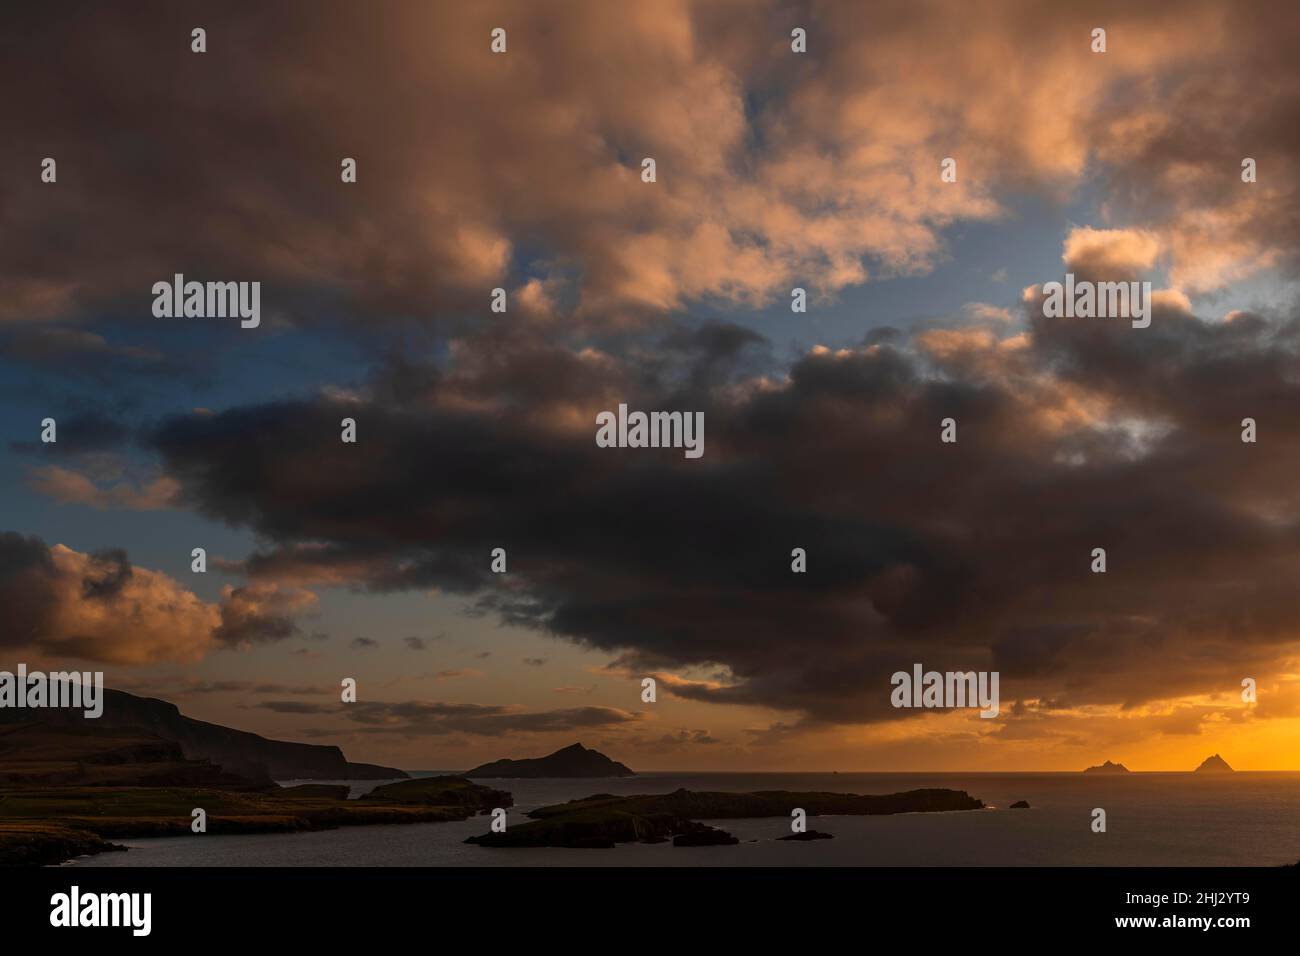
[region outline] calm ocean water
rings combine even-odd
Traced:
[[[743,841],[734,847],[674,848],[671,844],[619,846],[609,850],[531,849],[486,849],[461,842],[488,829],[487,816],[454,823],[355,827],[310,833],[129,839],[129,851],[79,859],[72,866],[464,866],[560,865],[573,866],[795,866],[926,865],[977,866],[1270,866],[1300,861],[1300,773],[1239,772],[1221,778],[1182,773],[1142,773],[1103,777],[1063,774],[646,773],[633,778],[604,780],[482,780],[515,796],[508,820],[518,824],[530,808],[599,793],[663,793],[682,787],[694,790],[815,790],[878,794],[932,786],[965,790],[996,809],[957,813],[809,818],[810,827],[835,835],[833,840],[805,843],[775,842],[790,830],[787,819],[711,820]],[[1090,828],[1093,807],[1105,808],[1109,832],[1095,835]],[[351,784],[354,797],[385,781]],[[1017,800],[1028,800],[1030,810],[1005,809]]]

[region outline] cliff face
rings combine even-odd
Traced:
[[[80,711],[53,709],[0,709],[0,723],[40,722],[58,726],[85,725],[140,731],[178,744],[187,760],[206,760],[232,773],[255,779],[370,779],[404,778],[408,775],[397,769],[348,762],[339,747],[276,741],[254,734],[186,717],[170,702],[105,689],[103,715],[95,721],[87,721]]]
[[[137,730],[93,726],[89,720],[80,726],[33,723],[0,725],[0,788],[60,787],[169,787],[262,788],[274,785],[268,778],[239,776],[206,760],[187,760],[178,744]]]

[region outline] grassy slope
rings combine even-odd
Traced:
[[[95,725],[51,726],[36,724],[0,725],[0,788],[67,786],[153,785],[160,786],[244,785],[257,786],[257,781],[239,779],[206,761],[186,760],[178,744],[134,731],[99,727]]]
[[[29,866],[40,866],[56,864],[77,856],[124,849],[91,832],[49,822],[0,822],[0,865]]]
[[[257,792],[207,788],[107,787],[67,787],[0,790],[0,864],[26,864],[34,857],[30,845],[44,841],[57,859],[94,851],[94,838],[190,835],[194,807],[206,810],[208,834],[284,832],[373,824],[458,821],[494,807],[511,805],[511,795],[458,778],[441,777],[401,782],[400,790],[359,800],[346,800],[346,787],[312,786]],[[77,835],[93,848],[60,855],[62,847]]]

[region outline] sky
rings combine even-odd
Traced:
[[[459,769],[581,742],[643,770],[1075,770],[1112,758],[1136,770],[1189,770],[1216,751],[1238,770],[1300,769],[1300,383],[1297,299],[1300,72],[1293,63],[1300,13],[1288,3],[896,3],[687,0],[355,4],[332,2],[61,4],[6,11],[0,46],[0,493],[0,667],[103,670],[108,686],[176,702],[186,714],[283,739],[339,744],[351,759],[416,769]],[[999,673],[1001,713],[893,707],[891,674],[924,669]],[[1043,286],[1064,278],[1151,283],[1152,321],[1047,317]],[[596,416],[619,407],[703,414],[705,451],[597,446]],[[155,315],[153,286],[185,279],[260,283],[261,321]],[[343,678],[357,681],[356,703],[339,699]]]

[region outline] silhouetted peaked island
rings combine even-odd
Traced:
[[[1093,766],[1085,769],[1082,773],[1093,774],[1108,774],[1129,773],[1130,771],[1122,764],[1114,763],[1108,760],[1101,765]]]
[[[680,789],[668,794],[621,797],[605,794],[538,808],[527,814],[533,821],[509,827],[504,833],[493,832],[469,838],[464,842],[490,847],[607,847],[626,842],[656,843],[672,837],[676,845],[696,845],[723,839],[697,820],[711,820],[774,817],[788,818],[793,808],[803,808],[808,815],[876,815],[915,812],[932,812],[981,809],[985,805],[965,792],[945,789],[923,789],[888,795],[862,795],[820,792],[763,791],[757,792],[696,792]]]
[[[833,839],[833,835],[828,833],[815,830],[808,830],[803,832],[795,832],[776,839],[783,841],[797,841],[802,842],[829,839]]]
[[[1217,753],[1204,760],[1194,772],[1199,773],[1228,773],[1235,772]]]
[[[634,771],[596,751],[584,747],[579,742],[544,757],[518,760],[504,759],[487,763],[466,772],[463,776],[471,778],[584,778],[625,777],[635,775]]]

